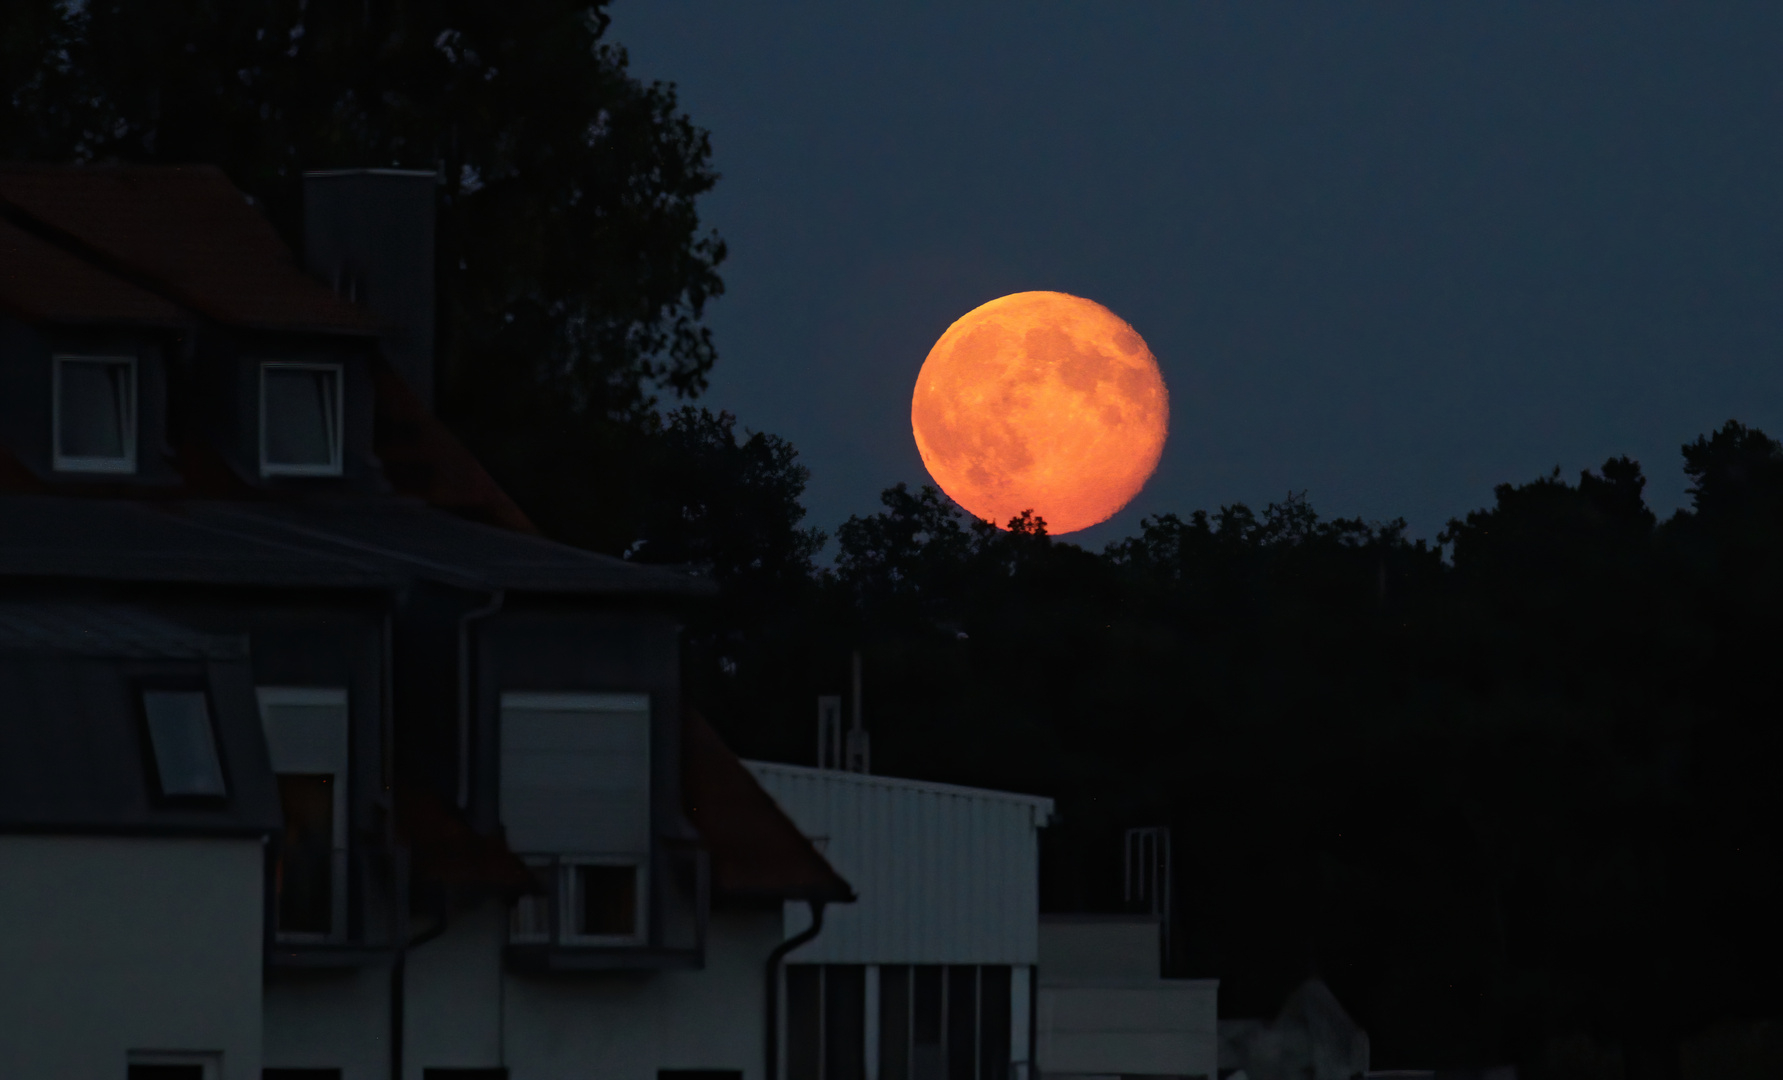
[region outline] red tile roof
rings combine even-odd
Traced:
[[[214,166],[65,166],[0,164],[0,214],[79,255],[110,275],[227,325],[255,329],[371,336],[377,328],[366,314],[303,272],[270,224]],[[97,304],[97,291],[79,302]]]
[[[375,450],[393,490],[472,520],[529,533],[537,533],[537,528],[463,445],[387,363],[373,364],[375,394]]]
[[[690,709],[684,715],[682,743],[683,800],[686,813],[708,847],[714,895],[721,899],[800,899],[850,903],[855,897],[852,888],[831,866],[703,719]]]
[[[423,787],[399,783],[394,798],[398,839],[411,849],[413,873],[418,881],[460,888],[484,888],[509,900],[540,891],[534,875],[501,837],[478,834],[453,808]]]
[[[31,322],[104,323],[177,327],[189,321],[189,316],[177,306],[148,291],[110,274],[0,217],[0,308]]]

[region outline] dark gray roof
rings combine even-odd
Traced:
[[[246,637],[198,632],[136,609],[114,605],[52,601],[0,603],[0,654],[57,654],[93,657],[216,660],[244,659],[249,655]]]
[[[539,537],[471,522],[412,500],[388,497],[343,498],[289,503],[199,501],[155,502],[32,495],[0,496],[0,577],[51,577],[289,587],[394,588],[420,578],[463,587],[585,595],[696,596],[712,592],[712,582],[679,572],[639,565],[569,547]]]
[[[281,818],[276,787],[267,757],[245,644],[237,639],[196,632],[128,607],[46,603],[0,607],[0,832],[30,831],[192,835],[264,835],[278,830]],[[143,676],[200,679],[207,692],[227,793],[220,801],[164,801],[155,794],[153,764],[139,703]]]

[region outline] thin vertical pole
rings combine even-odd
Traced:
[[[867,1080],[879,1080],[879,1043],[882,1034],[880,1030],[880,965],[865,965],[864,1007],[865,1011],[863,1048],[864,1058],[864,1075]]]

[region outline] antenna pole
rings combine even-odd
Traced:
[[[870,772],[870,742],[864,725],[862,685],[862,658],[858,649],[852,653],[852,672],[853,708],[850,729],[847,736],[844,762],[842,767],[850,771],[862,773]]]

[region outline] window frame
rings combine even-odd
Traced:
[[[636,855],[573,854],[560,856],[557,889],[560,915],[556,923],[559,941],[566,946],[606,946],[635,947],[647,943],[648,914],[646,904],[649,893],[647,880],[648,860]],[[577,869],[585,866],[611,866],[630,867],[634,869],[634,928],[630,934],[582,934],[575,931],[578,908]]]
[[[340,477],[343,473],[345,432],[344,400],[346,376],[344,363],[331,361],[259,360],[258,365],[258,456],[261,476]],[[331,434],[331,461],[325,465],[285,464],[271,462],[268,458],[267,376],[270,371],[328,371],[334,374],[333,430]]]
[[[54,472],[114,475],[132,475],[137,472],[140,418],[138,358],[133,354],[55,353],[52,357],[51,465]],[[85,363],[124,364],[128,369],[127,400],[121,419],[123,424],[122,441],[124,452],[122,458],[73,456],[62,453],[63,367],[65,363]]]
[[[327,932],[282,930],[278,927],[276,905],[273,914],[273,934],[276,942],[293,944],[318,944],[347,940],[349,893],[345,874],[351,858],[351,833],[348,817],[351,809],[350,786],[353,764],[351,696],[348,687],[269,685],[256,685],[255,692],[257,710],[263,732],[266,726],[268,706],[299,706],[338,707],[343,711],[342,754],[338,771],[320,771],[310,768],[281,770],[272,761],[274,778],[280,775],[328,775],[333,778],[332,805],[330,928]]]
[[[215,704],[207,686],[198,679],[143,679],[135,685],[136,704],[141,721],[145,751],[157,798],[164,805],[194,807],[216,807],[226,804],[233,789],[226,758],[219,734]],[[170,793],[165,788],[161,762],[155,744],[154,726],[149,716],[147,697],[152,693],[196,693],[203,702],[206,728],[216,763],[221,792],[201,794],[188,792]]]
[[[126,1076],[132,1066],[199,1066],[203,1080],[220,1080],[222,1073],[221,1063],[222,1053],[213,1051],[165,1051],[131,1050],[126,1053]]]
[[[635,948],[649,943],[648,875],[651,864],[649,857],[633,854],[567,854],[549,855],[533,853],[520,856],[529,870],[548,878],[546,896],[521,896],[510,911],[508,942],[513,945],[553,946],[577,948],[600,947]],[[631,934],[581,934],[574,931],[578,898],[577,869],[586,866],[612,866],[631,867],[634,871],[634,928]],[[529,905],[529,912],[543,915],[543,928],[521,930],[521,905]]]

